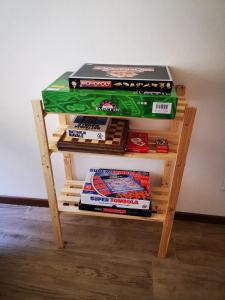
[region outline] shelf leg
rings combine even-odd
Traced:
[[[57,203],[52,167],[48,145],[48,142],[44,117],[44,113],[41,100],[33,100],[32,103],[33,110],[36,128],[39,144],[40,151],[43,170],[45,181],[48,196],[48,200],[50,209],[51,216],[54,229],[54,232],[57,245],[58,248],[64,248],[64,243],[62,237],[62,232]]]
[[[166,187],[169,187],[171,181],[171,177],[173,172],[172,173],[173,167],[173,162],[171,161],[165,161],[164,164],[164,171],[162,179],[162,185]],[[174,133],[178,133],[180,128],[180,125],[181,121],[179,120],[172,120],[171,123],[170,131]]]
[[[184,118],[180,141],[178,147],[178,152],[173,177],[169,201],[164,222],[158,254],[159,257],[164,258],[166,255],[170,238],[174,217],[175,212],[181,184],[185,165],[187,154],[191,136],[194,121],[196,112],[196,108],[192,107],[187,107],[185,110]]]
[[[173,165],[172,161],[165,161],[164,164],[164,171],[162,179],[162,186],[169,187],[169,186],[171,179],[172,169]]]
[[[178,132],[180,128],[180,122],[181,124],[180,120],[173,120],[171,126],[170,130],[173,132]]]
[[[71,180],[73,179],[72,164],[72,155],[68,153],[63,153],[64,160],[64,164],[65,176],[67,180]],[[69,116],[68,116],[65,114],[59,114],[59,124],[62,125],[68,125],[70,123]]]

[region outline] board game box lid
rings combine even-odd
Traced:
[[[140,80],[149,80],[153,81],[155,80],[172,81],[171,73],[168,66],[152,65],[129,65],[107,64],[102,64],[86,63],[78,70],[70,75],[69,78],[78,79],[105,79]]]
[[[74,129],[79,129],[93,131],[106,131],[110,121],[110,118],[106,117],[89,116],[77,115],[79,116],[75,116],[72,122],[72,127],[76,128]]]
[[[105,197],[109,197],[129,199],[150,200],[150,172],[127,170],[105,169],[90,169],[86,177],[84,188],[82,193],[87,194],[99,195]]]

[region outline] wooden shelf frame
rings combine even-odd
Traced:
[[[144,217],[121,215],[78,210],[78,204],[83,183],[82,181],[73,180],[72,171],[72,155],[77,153],[79,154],[91,154],[84,152],[77,152],[59,151],[56,144],[64,132],[69,123],[69,116],[65,114],[58,114],[59,122],[59,126],[50,139],[47,137],[45,118],[48,114],[44,111],[41,100],[33,100],[32,104],[38,139],[44,176],[55,237],[56,243],[58,248],[63,248],[64,244],[61,227],[60,216],[61,213],[66,213],[77,215],[94,216],[135,220],[150,222],[154,221],[162,223],[162,231],[159,249],[158,256],[162,258],[166,256],[173,224],[174,217],[188,151],[191,135],[196,113],[196,107],[189,107],[184,95],[185,91],[185,86],[178,86],[177,89],[178,98],[177,111],[175,119],[170,120],[171,124],[170,130],[166,131],[153,131],[141,130],[149,134],[149,143],[151,143],[151,139],[155,137],[163,137],[168,139],[170,151],[169,153],[157,153],[153,152],[145,153],[126,153],[121,156],[133,158],[155,159],[164,161],[164,169],[162,177],[162,185],[159,187],[152,187],[152,193],[153,213],[151,217]],[[60,195],[56,196],[53,171],[52,172],[51,155],[54,152],[62,152],[64,160],[65,176],[66,180]],[[90,153],[94,155],[106,155],[104,154]],[[130,131],[137,131],[133,129]]]

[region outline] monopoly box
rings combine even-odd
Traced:
[[[170,71],[168,66],[127,65],[105,64],[98,64],[86,63],[77,71],[73,73],[69,76],[69,86],[73,89],[80,88],[103,89],[117,89],[122,90],[143,91],[147,91],[155,93],[170,93],[173,85],[173,81],[171,76]]]
[[[84,114],[114,116],[122,116],[135,117],[154,118],[171,119],[175,118],[177,100],[176,91],[173,89],[170,95],[159,95],[146,93],[142,93],[135,91],[116,90],[74,89],[69,89],[68,78],[71,72],[66,72],[60,77],[46,88],[42,93],[44,104],[45,112],[65,113],[72,114]]]
[[[90,169],[87,175],[82,193],[81,192],[80,209],[103,211],[101,212],[108,212],[124,214],[129,214],[146,216],[150,216],[151,212],[150,189],[150,179],[149,172],[124,170],[104,169]]]

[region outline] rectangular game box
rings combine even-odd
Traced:
[[[126,148],[128,131],[129,127],[129,120],[113,118],[110,123],[107,131],[105,140],[87,139],[79,137],[69,137],[64,133],[57,143],[58,149],[64,151],[78,151],[95,153],[112,154],[117,154],[119,155],[124,153]]]
[[[98,64],[86,63],[77,71],[73,73],[69,76],[69,85],[71,89],[81,88],[102,89],[115,89],[122,90],[141,91],[145,91],[162,94],[165,93],[170,93],[172,89],[173,83],[169,68],[168,66],[158,66],[136,65],[127,65],[105,64]]]
[[[126,208],[127,209],[121,208],[111,208],[102,206],[94,205],[88,205],[80,203],[79,204],[79,209],[84,210],[100,212],[105,213],[121,214],[125,215],[129,215],[146,217],[150,217],[151,215],[151,214],[150,210],[142,210]]]
[[[88,89],[69,89],[68,78],[71,74],[71,72],[66,72],[44,90],[43,89],[42,94],[45,112],[76,114],[115,116],[142,117],[147,118],[152,118],[171,119],[175,118],[177,101],[175,89],[173,89],[170,95],[155,95],[137,92],[137,91],[114,90]]]
[[[72,123],[66,130],[66,135],[69,137],[88,139],[103,140],[107,139],[106,138],[106,131],[110,122],[110,118],[105,117],[101,117],[87,116],[77,115],[79,116],[76,116],[72,122]]]
[[[128,134],[128,138],[126,150],[128,152],[132,152],[145,153],[149,151],[148,134],[143,132],[129,132]]]
[[[150,177],[149,172],[124,170],[104,169],[90,169],[87,175],[82,193],[81,192],[80,209],[104,211],[104,209],[100,210],[100,207],[115,210],[114,213],[130,214],[150,216],[151,214],[150,187]],[[110,212],[108,210],[104,212]]]

